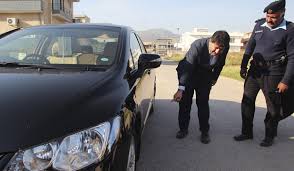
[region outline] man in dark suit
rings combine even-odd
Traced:
[[[177,69],[179,85],[178,91],[174,94],[174,101],[179,102],[179,113],[178,117],[179,125],[180,129],[177,134],[176,137],[180,139],[184,138],[188,133],[188,127],[190,119],[190,114],[193,95],[195,90],[196,94],[196,102],[198,109],[198,115],[200,127],[201,135],[201,142],[207,145],[210,141],[209,134],[209,104],[208,104],[211,87],[215,84],[225,63],[225,60],[229,49],[230,35],[225,31],[216,31],[211,38],[206,38],[197,40],[192,43],[191,47],[185,56],[185,58],[179,62]]]

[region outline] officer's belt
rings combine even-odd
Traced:
[[[286,62],[286,56],[283,56],[279,59],[272,60],[266,61],[262,61],[254,59],[253,60],[254,65],[262,68],[266,68],[272,66],[272,65],[276,65],[285,64]]]
[[[265,61],[268,66],[278,64],[284,64],[286,61],[286,56],[283,56],[279,59],[267,61]]]

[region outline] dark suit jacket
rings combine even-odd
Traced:
[[[178,66],[177,69],[179,84],[181,86],[185,86],[191,83],[192,82],[197,82],[197,84],[208,85],[206,84],[211,84],[212,79],[213,80],[217,81],[218,78],[221,72],[223,67],[225,64],[226,57],[229,50],[229,46],[224,49],[222,53],[219,57],[216,63],[212,67],[210,64],[210,57],[208,48],[209,42],[209,38],[203,38],[205,39],[200,39],[193,42],[190,49],[189,50],[186,54],[184,58],[180,61]]]

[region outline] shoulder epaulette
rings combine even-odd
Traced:
[[[262,18],[257,20],[256,19],[255,23],[261,22],[265,22],[267,20],[264,18]]]

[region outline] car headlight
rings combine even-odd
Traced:
[[[101,160],[107,146],[107,143],[110,130],[110,123],[107,122],[89,130],[85,131],[66,137],[62,142],[56,155],[55,160],[53,163],[53,168],[60,170],[77,170],[83,168]]]
[[[23,163],[26,169],[30,170],[31,171],[37,171],[46,169],[51,166],[51,165],[53,161],[54,155],[56,152],[57,148],[57,144],[55,143],[53,144],[47,144],[36,147],[25,151],[23,155]]]
[[[26,171],[25,167],[23,163],[23,153],[21,150],[20,152],[15,154],[12,158],[9,163],[5,168],[4,171]]]
[[[102,160],[108,146],[112,146],[115,141],[118,137],[120,125],[120,117],[116,117],[112,122],[105,122],[95,127],[69,136],[63,139],[61,143],[53,142],[36,147],[28,149],[24,151],[20,151],[13,157],[3,171],[25,171],[29,170],[34,171],[39,171],[47,169],[53,166],[54,169],[59,170],[78,170],[86,167],[94,163],[97,163]],[[113,129],[119,129],[115,131]]]

